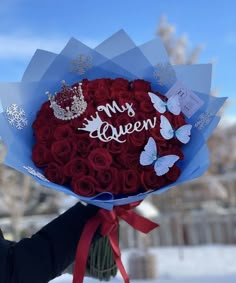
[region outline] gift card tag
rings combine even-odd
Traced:
[[[173,86],[166,94],[166,97],[169,98],[174,95],[178,95],[180,104],[181,110],[185,116],[186,115],[189,118],[191,118],[200,108],[204,103],[194,92],[186,87],[179,81],[177,81]]]

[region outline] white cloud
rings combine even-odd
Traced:
[[[25,36],[17,35],[0,35],[0,58],[9,59],[9,58],[14,59],[22,59],[31,57],[34,53],[36,49],[42,49],[57,53],[61,51],[69,39],[69,38],[58,37],[50,38],[49,37],[45,38],[31,36],[23,35]],[[97,45],[97,41],[88,39],[84,39],[83,42],[88,45],[92,47]]]
[[[0,58],[6,58],[4,59],[12,58],[16,59],[17,58],[26,58],[32,56],[36,49],[45,49],[50,51],[57,52],[61,50],[64,45],[65,45],[66,41],[62,39],[43,39],[35,37],[19,36],[0,36]]]

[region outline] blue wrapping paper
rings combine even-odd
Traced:
[[[217,113],[227,98],[210,96],[212,68],[210,64],[171,66],[166,52],[160,39],[156,38],[139,46],[134,43],[122,29],[110,37],[93,49],[72,37],[61,52],[57,54],[42,50],[36,51],[25,71],[21,82],[0,84],[0,136],[8,148],[5,160],[5,164],[25,174],[29,175],[39,183],[52,189],[72,195],[81,200],[109,210],[115,205],[121,205],[142,200],[150,194],[159,194],[174,186],[201,176],[209,166],[209,152],[206,142],[218,124],[220,119]],[[155,191],[151,191],[127,197],[115,198],[109,192],[99,194],[91,198],[76,195],[70,188],[50,182],[44,177],[41,170],[35,166],[31,158],[31,150],[35,141],[33,133],[32,124],[43,102],[47,101],[46,91],[53,93],[59,90],[61,80],[65,80],[69,85],[86,78],[91,80],[105,77],[113,78],[122,77],[129,80],[142,79],[149,81],[153,90],[165,94],[179,81],[188,89],[192,91],[202,103],[201,107],[190,117],[185,117],[187,122],[192,125],[192,129],[190,142],[182,147],[183,152],[185,156],[184,160],[178,161],[178,165],[181,169],[181,176],[173,183]]]

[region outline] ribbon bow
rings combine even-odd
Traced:
[[[81,237],[77,247],[75,265],[74,272],[73,283],[82,283],[86,269],[86,265],[90,247],[93,237],[98,228],[100,228],[99,232],[103,236],[108,236],[113,252],[114,258],[117,266],[123,278],[125,283],[129,283],[129,279],[121,260],[121,252],[119,246],[118,234],[119,222],[119,218],[125,221],[135,229],[140,231],[144,233],[148,233],[159,225],[141,216],[133,211],[132,209],[141,203],[136,201],[136,203],[120,206],[115,207],[110,211],[104,209],[100,209],[96,215],[87,222],[81,235]]]

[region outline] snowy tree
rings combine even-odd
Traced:
[[[161,15],[156,34],[159,35],[162,40],[170,58],[171,63],[175,65],[182,64],[194,64],[198,61],[199,55],[202,50],[203,46],[199,44],[190,51],[189,48],[189,42],[188,38],[186,34],[181,35],[180,37],[176,37],[175,34],[176,30],[175,26],[169,23],[168,24],[167,18],[165,15]]]
[[[29,215],[50,212],[56,213],[58,209],[58,194],[45,189],[36,183],[28,176],[22,174],[6,166],[2,163],[6,152],[4,145],[0,141],[0,213],[6,215],[10,216],[10,227],[12,235],[15,241],[20,238],[21,229],[20,224],[25,214]]]

